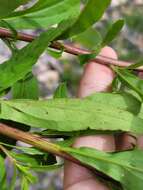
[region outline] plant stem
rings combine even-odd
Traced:
[[[56,144],[50,142],[46,140],[41,138],[40,136],[34,135],[30,133],[21,131],[21,130],[13,128],[5,124],[1,123],[0,124],[0,134],[1,134],[10,138],[12,138],[16,140],[18,140],[31,145],[34,146],[34,147],[44,151],[44,152],[48,152],[53,154],[57,156],[59,156],[64,159],[72,162],[86,168],[91,170],[96,175],[100,177],[103,177],[101,178],[110,181],[108,180],[115,182],[113,179],[108,176],[107,176],[101,172],[100,172],[85,164],[84,164],[66,152],[62,149],[62,147]]]
[[[46,152],[49,152],[56,155],[61,157],[65,159],[73,162],[77,164],[82,165],[79,161],[68,154],[62,150],[62,148],[58,145],[50,142],[46,140],[41,138],[40,136],[34,135],[30,133],[21,131],[21,130],[16,129],[4,124],[0,123],[0,134],[4,135],[11,138],[18,140],[31,145]]]
[[[65,44],[63,44],[59,42],[56,41],[51,43],[50,47],[59,50],[64,49],[64,51],[73,55],[77,55],[88,54],[94,53],[91,51],[75,47],[71,45]],[[99,55],[94,59],[90,61],[92,61],[99,62],[97,63],[108,65],[113,65],[122,67],[126,67],[132,65],[130,64],[134,64],[131,62],[123,61],[110,58],[105,56]],[[17,32],[17,40],[19,40],[27,42],[32,42],[37,36],[27,34],[19,32]],[[11,31],[7,29],[3,28],[0,27],[0,38],[14,38],[14,37]],[[139,67],[134,70],[143,70],[143,67]]]

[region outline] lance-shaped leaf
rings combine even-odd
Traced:
[[[81,161],[83,163],[96,169],[101,172],[102,172],[108,176],[121,183],[123,190],[134,190],[134,189],[138,190],[142,190],[143,184],[143,151],[141,150],[135,150],[122,152],[112,153],[107,153],[96,150],[92,148],[78,148],[80,149],[66,148],[64,147],[63,149],[74,157]]]
[[[34,6],[28,9],[23,11],[15,12],[4,19],[16,28],[21,28],[19,29],[25,28],[23,29],[32,28],[40,28],[42,27],[47,28],[51,25],[58,24],[62,21],[65,20],[78,16],[80,11],[80,0],[61,0],[63,1],[55,0],[39,0]]]
[[[114,70],[118,75],[120,80],[130,88],[140,95],[141,98],[143,98],[143,80],[138,77],[137,76],[133,74],[129,71],[125,69],[114,68]]]
[[[67,27],[67,25],[64,25],[66,26],[56,28],[52,28],[49,30],[43,33],[31,43],[26,46],[13,55],[9,60],[0,65],[0,77],[1,75],[0,82],[0,92],[10,87],[16,82],[21,79],[25,77],[25,75],[31,71],[32,70],[32,66],[37,62],[37,60],[41,54],[42,54],[49,44],[52,41],[62,33]]]
[[[112,41],[119,33],[123,27],[124,25],[124,20],[119,20],[115,22],[111,27],[105,36],[102,43],[102,46],[106,46],[107,45],[111,42],[112,42]]]
[[[60,131],[75,131],[91,129],[95,130],[112,131],[116,131],[120,130],[123,131],[127,131],[139,134],[143,134],[143,120],[125,109],[120,108],[120,106],[116,105],[112,105],[107,102],[103,104],[98,102],[96,102],[86,99],[82,100],[78,99],[56,99],[52,100],[35,101],[25,100],[1,101],[1,113],[0,118],[11,120],[30,125],[34,127],[50,129]],[[110,100],[114,98],[114,94]]]
[[[89,0],[85,6],[83,10],[76,21],[75,22],[71,27],[72,28],[68,29],[65,35],[70,36],[74,36],[85,31],[86,30],[98,21],[103,15],[108,6],[110,5],[111,1],[112,0],[103,0],[105,1],[97,0]]]

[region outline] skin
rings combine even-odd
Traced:
[[[93,93],[98,92],[112,91],[111,90],[111,85],[115,75],[112,70],[108,67],[97,63],[95,62],[90,62],[85,66],[83,75],[81,79],[78,91],[78,97],[81,98],[88,96]],[[109,190],[109,189],[106,185],[99,181],[95,175],[89,170],[85,168],[69,162],[65,162],[64,177],[64,190],[75,190],[79,189],[86,190]],[[115,140],[113,136],[111,135],[97,135],[95,136],[87,136],[79,138],[75,140],[74,147],[79,147],[83,146],[92,147],[97,149],[106,151],[110,152],[115,150]],[[101,52],[100,54],[105,56],[109,56],[111,58],[117,59],[117,55],[115,51],[109,47],[105,47]]]
[[[111,69],[107,66],[94,62],[90,62],[85,66],[84,70],[79,86],[78,93],[78,97],[81,98],[91,95],[92,93],[99,92],[110,92],[112,89],[112,82],[115,76],[115,75]],[[113,135],[98,135],[81,137],[75,140],[74,144],[72,145],[75,147],[81,147],[83,146],[95,148],[101,150],[108,152],[112,152],[116,150],[126,150],[132,148],[132,144],[136,144],[137,143],[140,148],[143,148],[143,136],[139,137],[137,141],[128,134],[124,133],[115,138]],[[99,181],[93,172],[85,168],[75,164],[67,161],[65,164],[64,173],[64,190],[75,190],[79,189],[86,190],[109,190],[108,186],[102,183],[104,182]],[[110,47],[106,47],[104,48],[103,48],[100,54],[104,56],[107,56],[111,58],[117,59],[117,55],[115,51],[111,48]],[[143,79],[143,75],[142,73],[142,77]]]

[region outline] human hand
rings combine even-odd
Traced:
[[[112,70],[108,67],[94,62],[90,62],[85,66],[83,75],[79,86],[78,95],[81,98],[89,95],[95,92],[100,92],[111,91],[112,88],[111,85],[114,78],[114,74]],[[109,190],[109,188],[104,184],[98,180],[94,173],[91,171],[85,168],[70,162],[66,162],[65,164],[64,175],[64,190],[96,190]],[[94,136],[88,136],[77,138],[73,146],[78,147],[85,146],[94,148],[105,151],[114,151],[115,149],[115,141],[113,135],[98,135]],[[111,58],[117,59],[117,55],[115,51],[109,47],[106,47],[101,50],[101,55],[107,56]]]

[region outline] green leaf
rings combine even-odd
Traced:
[[[17,168],[21,174],[23,176],[27,179],[29,183],[36,183],[37,182],[37,178],[30,173],[29,171],[29,167],[20,165],[18,164],[16,164]]]
[[[142,190],[143,184],[143,158],[142,160],[143,155],[143,151],[141,150],[136,150],[128,151],[113,153],[107,153],[96,150],[92,148],[78,148],[80,149],[66,148],[65,147],[62,149],[83,163],[94,168],[99,171],[103,173],[117,181],[120,182],[123,187],[123,190],[132,190],[136,189],[138,190]]]
[[[21,186],[21,190],[29,190],[29,183],[26,177],[22,176]]]
[[[3,186],[3,182],[6,175],[5,162],[5,160],[1,155],[0,153],[0,186],[2,187]]]
[[[139,94],[139,95],[143,100],[143,80],[138,77],[137,76],[133,74],[129,71],[126,69],[124,69],[114,68],[114,70],[118,75],[120,80],[126,85],[133,90],[138,94]]]
[[[61,83],[56,90],[54,94],[54,98],[67,98],[68,97],[68,93],[66,83]]]
[[[11,154],[11,156],[19,163],[22,165],[29,167],[33,165],[33,166],[37,166],[38,164],[38,160],[36,159],[36,155],[30,155],[22,153],[16,153],[13,151],[9,153]]]
[[[111,1],[112,0],[103,0],[105,1],[97,0],[89,0],[85,6],[83,10],[76,21],[75,22],[71,27],[66,33],[69,37],[74,36],[85,31],[99,20],[103,15],[108,6],[110,5]]]
[[[18,51],[18,53],[14,54],[11,58],[11,59],[0,65],[0,77],[1,75],[0,84],[0,92],[1,92],[10,87],[15,83],[21,79],[23,79],[27,73],[28,73],[32,70],[32,66],[36,63],[39,57],[44,51],[47,47],[51,41],[52,41],[57,37],[63,33],[67,27],[67,25],[63,26],[65,27],[59,28],[61,27],[56,28],[52,28],[47,31],[43,33],[32,42],[25,47]]]
[[[26,77],[15,83],[12,87],[12,98],[15,99],[38,99],[39,97],[39,93],[38,82],[34,75],[31,73],[29,73]]]
[[[123,131],[131,132],[139,134],[143,133],[143,120],[127,110],[127,105],[125,110],[125,108],[120,108],[119,104],[117,105],[113,105],[108,102],[102,101],[104,102],[98,102],[87,99],[82,100],[78,99],[60,99],[37,101],[23,100],[1,101],[1,113],[0,117],[4,119],[12,120],[29,125],[34,127],[50,129],[58,131],[75,131],[91,129],[91,130],[116,131],[120,130]],[[113,93],[109,101],[113,101],[114,97]],[[133,105],[137,107],[137,104]]]
[[[64,165],[60,164],[62,165],[58,164],[52,164],[54,165],[40,166],[33,166],[29,168],[36,172],[44,172],[51,171],[59,169]]]
[[[0,16],[1,18],[8,15],[18,7],[23,4],[27,3],[29,0],[9,0],[11,1],[7,0],[0,0]]]
[[[33,147],[28,147],[20,146],[16,146],[9,144],[5,144],[7,143],[0,142],[0,144],[6,146],[7,147],[11,147],[9,148],[15,149],[21,151],[26,154],[33,155],[42,155],[45,153]]]
[[[102,38],[99,32],[94,28],[90,28],[88,29],[84,32],[72,38],[73,41],[77,43],[79,43],[84,46],[84,47],[95,51],[101,47]]]
[[[58,58],[62,57],[63,51],[65,50],[62,50],[58,51],[60,50],[55,50],[50,48],[49,47],[47,51],[49,55],[57,59],[60,59]]]
[[[47,28],[52,25],[57,24],[59,24],[61,21],[70,19],[78,16],[80,11],[80,0],[61,0],[63,1],[55,0],[39,0],[34,6],[26,10],[22,11],[15,12],[4,19],[10,23],[13,27],[21,29],[36,28]]]
[[[124,25],[124,20],[120,20],[122,19],[118,20],[111,26],[111,27],[108,31],[104,38],[102,43],[102,47],[103,47],[107,45],[111,42],[113,41],[113,40],[119,33],[123,27]]]

